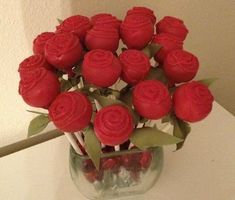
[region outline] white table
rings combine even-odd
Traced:
[[[184,148],[177,152],[172,152],[172,148],[165,148],[165,159],[163,172],[155,187],[143,196],[133,199],[150,200],[235,200],[235,117],[224,109],[219,104],[215,103],[213,111],[207,119],[201,122],[192,125],[192,131],[187,139]],[[84,200],[86,200],[77,190],[71,181],[68,166],[68,143],[64,137],[61,137],[56,139],[20,152],[1,158],[0,159],[0,200]]]

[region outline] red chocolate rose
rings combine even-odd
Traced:
[[[97,14],[91,17],[91,22],[92,26],[99,25],[109,25],[117,29],[118,30],[119,30],[121,22],[122,21],[118,19],[114,16],[110,14],[104,13],[99,13],[101,14]]]
[[[52,32],[44,32],[42,33],[35,38],[33,42],[33,50],[34,54],[40,54],[44,55],[44,51],[46,42],[52,37],[56,34]]]
[[[151,20],[151,21],[154,25],[156,22],[156,18],[154,14],[153,10],[150,9],[145,7],[133,7],[132,9],[128,10],[126,17],[127,16],[144,16]]]
[[[49,114],[50,118],[53,122],[57,128],[65,132],[74,132],[79,131],[83,129],[90,123],[92,112],[92,106],[90,102],[86,96],[79,92],[75,91],[73,92],[66,92],[62,93],[54,100],[49,108]]]
[[[18,71],[20,74],[21,79],[24,75],[24,74],[29,72],[38,68],[44,68],[48,70],[53,70],[53,67],[48,63],[47,62],[45,58],[43,57],[45,56],[39,55],[33,55],[25,59],[20,63]]]
[[[140,115],[147,118],[148,119],[159,119],[169,113],[169,112],[171,108],[171,98],[167,88],[164,84],[157,80],[148,80],[138,83],[134,89],[132,98],[134,107]]]
[[[94,169],[93,171],[88,172],[84,172],[84,175],[86,178],[90,183],[94,183],[96,181],[100,181],[104,178],[103,177],[104,174],[102,170],[97,171],[99,170]]]
[[[119,59],[122,65],[122,72],[121,76],[123,80],[129,84],[134,85],[141,81],[146,77],[148,73],[150,68],[150,64],[149,59],[143,52],[136,50],[127,50],[120,54]]]
[[[166,33],[162,33],[155,35],[152,41],[152,43],[156,43],[162,46],[159,51],[158,51],[154,57],[156,61],[160,62],[158,63],[163,63],[164,59],[168,53],[172,50],[179,49],[183,49],[183,42],[176,37],[170,34]]]
[[[157,33],[168,33],[174,35],[179,38],[179,39],[183,41],[186,37],[188,33],[188,31],[182,20],[174,17],[168,16],[166,16],[156,24],[156,29]]]
[[[119,34],[117,29],[109,26],[103,25],[96,25],[89,31],[88,32],[86,36],[85,43],[86,46],[89,50],[100,49],[108,50],[114,52],[118,49],[119,41]]]
[[[181,85],[177,88],[173,96],[173,98],[174,110],[177,117],[183,120],[190,122],[195,122],[199,121],[203,119],[211,112],[212,108],[212,104],[214,100],[214,98],[211,93],[207,86],[195,81],[192,81],[192,82]]]
[[[151,164],[152,160],[152,154],[151,153],[146,151],[146,152],[141,153],[140,163],[142,168],[144,169],[148,169]]]
[[[121,144],[128,140],[133,130],[134,126],[133,119],[131,114],[128,109],[120,105],[113,105],[102,108],[97,114],[96,114],[94,122],[94,129],[96,134],[99,139],[103,144],[113,146]]]
[[[19,93],[27,104],[31,106],[36,107],[47,108],[60,92],[60,84],[56,75],[42,67],[40,67],[23,74],[19,84]]]
[[[186,51],[182,50],[174,50],[169,52],[164,61],[164,70],[168,78],[176,83],[186,82],[192,80],[195,76],[198,70],[199,66],[199,62],[196,56]]]
[[[88,17],[79,15],[74,15],[76,16],[72,16],[64,20],[60,25],[56,27],[58,33],[62,33],[66,32],[73,33],[76,35],[77,35],[81,42],[83,42],[85,38],[85,36],[87,32],[91,27],[90,21]]]
[[[152,23],[148,18],[141,16],[129,16],[125,18],[125,19],[122,23],[120,29],[121,37],[123,41],[124,44],[127,45],[128,48],[132,49],[143,49],[151,40],[153,36],[154,32],[153,24]]]
[[[59,33],[61,34],[57,34],[54,36],[49,40],[47,42],[45,46],[45,56],[48,62],[58,69],[71,69],[80,59],[82,55],[82,48],[78,38],[73,34],[71,33]]]
[[[86,81],[99,87],[108,87],[114,84],[118,79],[121,73],[121,65],[118,59],[109,51],[98,49],[97,50],[93,50],[89,52],[85,55],[82,67],[82,74]]]

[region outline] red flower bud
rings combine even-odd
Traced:
[[[50,118],[53,122],[57,128],[65,132],[75,132],[83,129],[90,123],[92,112],[92,106],[90,102],[87,97],[83,94],[79,92],[64,92],[59,95],[53,102],[49,108],[49,114]]]
[[[42,67],[40,67],[23,74],[19,84],[19,93],[23,98],[26,103],[31,106],[36,107],[47,108],[60,92],[60,85],[57,76],[50,71],[49,71]]]
[[[20,73],[20,77],[23,78],[24,74],[25,74],[38,68],[44,68],[48,70],[53,70],[53,67],[48,63],[47,62],[45,58],[43,57],[45,56],[39,55],[33,55],[25,59],[20,63],[18,71]]]
[[[183,120],[190,122],[195,122],[199,121],[203,119],[211,112],[212,108],[212,104],[214,100],[214,98],[207,86],[195,81],[193,81],[179,86],[176,90],[173,96],[173,98],[174,110],[177,117]]]
[[[149,59],[143,52],[136,50],[127,50],[120,54],[119,59],[122,65],[122,72],[121,76],[123,80],[129,84],[134,85],[143,80],[147,75],[150,69],[150,64]]]
[[[72,68],[80,59],[82,55],[82,48],[79,41],[78,37],[71,33],[63,33],[59,34],[55,34],[50,40],[48,40],[45,46],[45,56],[48,62],[58,69],[65,69]]]
[[[119,30],[121,22],[122,21],[118,19],[114,16],[110,14],[104,13],[101,13],[97,14],[91,17],[91,22],[92,26],[99,25],[109,25],[117,29],[118,30]]]
[[[42,33],[35,38],[33,42],[33,50],[34,54],[40,54],[44,55],[45,47],[46,42],[52,37],[56,34],[52,32],[44,32]]]
[[[164,84],[157,80],[145,80],[147,81],[143,81],[136,85],[133,92],[133,99],[132,97],[134,107],[140,115],[147,118],[148,119],[159,119],[169,113],[169,112],[171,108],[171,98],[167,88]]]
[[[123,41],[124,44],[130,49],[143,49],[151,40],[153,36],[154,32],[153,24],[152,23],[148,18],[141,16],[129,16],[125,18],[125,19],[122,23],[120,29],[121,37]]]
[[[134,126],[133,119],[131,114],[128,109],[120,105],[113,105],[102,108],[97,114],[96,114],[94,122],[94,129],[96,134],[99,139],[103,144],[113,146],[121,144],[128,140],[133,130]]]
[[[129,16],[143,16],[149,18],[153,25],[154,24],[156,23],[156,18],[154,14],[153,10],[150,9],[145,7],[133,7],[132,9],[128,10],[127,15],[126,14],[127,18]]]
[[[199,62],[196,56],[186,51],[182,50],[174,50],[169,52],[164,61],[164,70],[168,78],[176,83],[186,82],[191,80],[195,77],[199,67]]]
[[[91,27],[90,21],[88,17],[79,15],[74,15],[76,16],[72,16],[64,20],[60,25],[56,27],[57,31],[55,32],[60,33],[74,33],[79,38],[81,42],[83,42],[85,38],[85,36],[87,32]]]
[[[183,41],[186,37],[188,33],[188,31],[182,20],[174,17],[168,16],[166,16],[156,24],[156,29],[157,33],[168,33],[174,35],[179,38],[179,39]]]
[[[100,49],[108,50],[114,52],[118,49],[119,41],[119,34],[117,29],[116,28],[105,25],[96,25],[87,33],[85,41],[86,46],[89,50]]]
[[[93,50],[89,52],[85,55],[82,67],[82,74],[86,81],[99,87],[108,87],[114,84],[118,79],[121,73],[121,65],[118,59],[109,51],[98,49],[97,50]]]
[[[167,54],[168,53],[172,50],[179,49],[183,49],[183,42],[176,37],[170,34],[166,33],[162,33],[155,35],[152,41],[152,43],[156,43],[160,45],[161,45],[161,47],[159,51],[158,51],[154,57],[156,61],[162,63]]]

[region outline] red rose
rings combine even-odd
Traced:
[[[171,98],[167,88],[164,84],[157,80],[145,80],[147,81],[143,81],[136,85],[134,89],[132,98],[134,107],[140,115],[147,118],[148,119],[159,119],[169,113],[169,112],[171,108]]]
[[[83,42],[85,38],[85,36],[87,32],[90,28],[91,26],[90,21],[88,17],[79,15],[74,15],[76,16],[72,16],[64,20],[60,25],[56,27],[57,31],[55,32],[60,33],[73,33],[76,35],[77,35],[81,42]]]
[[[141,16],[129,16],[125,18],[125,19],[122,23],[120,29],[121,37],[123,41],[124,44],[127,45],[128,48],[133,49],[143,49],[151,40],[153,36],[154,32],[153,24],[152,23],[148,18]]]
[[[172,50],[179,49],[183,49],[183,42],[176,37],[170,34],[166,33],[162,33],[155,35],[152,41],[152,43],[156,43],[160,45],[161,45],[161,47],[159,51],[158,51],[154,57],[157,62],[162,63],[167,54],[168,53]]]
[[[119,41],[119,34],[117,29],[109,26],[103,25],[96,25],[89,31],[88,32],[86,36],[85,43],[86,46],[89,50],[100,49],[108,50],[114,52],[118,49]]]
[[[122,65],[122,74],[121,76],[123,80],[129,84],[134,85],[143,80],[147,75],[150,69],[150,64],[149,59],[143,52],[136,50],[127,50],[120,54],[119,59]]]
[[[121,65],[118,59],[109,51],[98,49],[97,50],[93,50],[87,53],[84,57],[84,59],[82,67],[82,74],[86,81],[99,87],[108,87],[114,84],[118,79],[121,73]]]
[[[78,38],[73,34],[71,33],[60,33],[62,34],[57,34],[53,36],[50,40],[48,40],[45,46],[45,56],[48,62],[58,69],[68,69],[73,67],[80,59],[82,55],[82,48]]]
[[[174,35],[179,38],[179,39],[183,41],[186,37],[188,33],[188,31],[182,20],[174,17],[168,16],[166,16],[156,24],[156,29],[157,33],[168,33]]]
[[[118,30],[119,30],[121,22],[122,21],[118,19],[114,16],[110,14],[104,13],[99,13],[101,14],[97,14],[91,17],[91,22],[92,26],[99,25],[109,25],[117,29]]]
[[[83,94],[79,92],[75,91],[77,92],[66,92],[62,93],[54,100],[49,108],[49,114],[50,118],[53,122],[57,128],[65,132],[74,132],[79,131],[85,128],[90,122],[92,114],[92,106],[90,102],[87,97]]]
[[[46,42],[52,37],[56,34],[52,32],[44,32],[42,33],[35,38],[33,42],[33,50],[34,54],[40,54],[44,55],[44,51]]]
[[[60,92],[60,84],[56,75],[42,67],[40,67],[23,74],[19,84],[19,93],[27,104],[31,106],[36,107],[47,108]]]
[[[176,116],[181,119],[190,122],[195,122],[199,121],[203,119],[210,113],[212,109],[212,105],[214,98],[211,93],[207,86],[195,81],[193,81],[179,86],[176,90],[173,96],[174,111],[175,111]]]
[[[38,68],[44,68],[48,70],[53,70],[53,67],[49,64],[47,62],[45,58],[43,57],[45,56],[39,55],[33,55],[25,59],[20,63],[18,71],[20,74],[21,79],[24,75],[24,74],[29,72]]]
[[[96,115],[94,121],[94,129],[96,134],[99,139],[103,144],[113,146],[121,144],[128,140],[133,130],[134,126],[133,119],[131,114],[128,109],[120,105],[113,105],[102,108]]]
[[[150,9],[145,7],[133,7],[132,9],[128,10],[126,17],[127,16],[144,16],[151,20],[151,21],[154,25],[156,22],[156,18],[154,14],[153,10]]]
[[[182,50],[174,50],[169,52],[164,61],[164,65],[163,67],[166,74],[168,78],[176,83],[186,82],[192,80],[195,76],[198,70],[199,66],[199,62],[196,56],[186,51]]]

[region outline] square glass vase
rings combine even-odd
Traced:
[[[78,154],[70,147],[70,158],[69,160],[71,177],[78,190],[86,197],[89,199],[114,199],[122,197],[139,195],[143,194],[153,187],[157,181],[161,173],[163,166],[163,150],[161,146],[154,148],[142,151],[143,150],[134,149],[116,152],[103,153],[101,157],[100,168],[101,169],[97,170],[88,156],[82,156]]]

